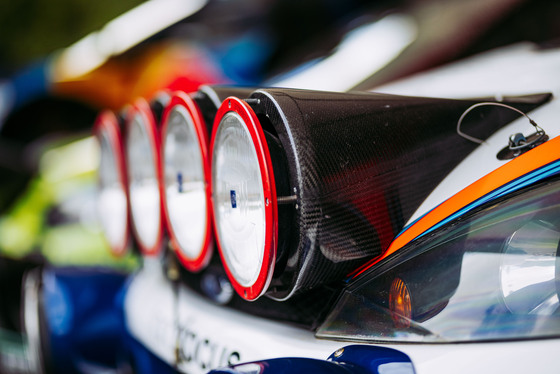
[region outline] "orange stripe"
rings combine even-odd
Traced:
[[[426,231],[440,222],[469,204],[495,190],[508,182],[516,179],[536,169],[552,162],[559,158],[560,141],[560,136],[553,139],[514,159],[490,173],[475,182],[451,197],[425,215],[398,236],[391,244],[386,252],[381,256],[373,260],[356,271],[354,276],[358,275],[383,259],[394,253]]]

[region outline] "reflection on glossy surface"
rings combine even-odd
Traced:
[[[522,227],[513,234],[506,246],[504,251],[505,255],[501,267],[501,286],[506,306],[512,313],[549,314],[558,309],[559,303],[556,286],[556,274],[557,252],[560,236],[560,232],[550,225],[542,221],[532,221]]]
[[[229,112],[224,117],[216,134],[214,150],[212,172],[214,204],[218,234],[222,251],[229,268],[238,282],[245,287],[251,286],[257,279],[262,265],[265,241],[265,221],[264,194],[261,173],[255,148],[248,131],[239,116],[233,112]]]

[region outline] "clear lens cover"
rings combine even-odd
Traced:
[[[262,131],[256,124],[256,120],[249,116],[244,103],[228,99],[221,108],[232,106],[236,110],[225,111],[213,136],[212,175],[212,191],[215,223],[220,250],[228,273],[237,292],[247,299],[254,299],[262,294],[270,281],[275,252],[273,234],[273,224],[276,200],[271,179],[271,166],[266,145]]]
[[[186,106],[185,98],[174,98],[171,103],[171,108],[164,119],[162,144],[165,203],[166,214],[172,239],[177,248],[179,257],[187,268],[194,271],[200,270],[207,262],[207,255],[210,238],[209,226],[210,218],[208,204],[206,177],[206,148],[207,136],[198,133],[194,120]],[[198,131],[204,131],[200,127]]]
[[[430,342],[449,342],[554,337],[560,336],[560,262],[558,249],[560,242],[560,181],[541,183],[498,203],[494,203],[438,230],[431,235],[402,248],[399,255],[388,259],[361,276],[343,295],[319,331],[317,336],[371,340]],[[391,283],[398,278],[402,280],[410,293],[411,312],[404,315],[390,305]],[[406,323],[394,323],[406,319]]]
[[[257,280],[263,259],[265,235],[265,223],[264,194],[259,165],[255,149],[248,131],[244,125],[241,118],[235,112],[230,112],[223,118],[216,136],[216,142],[217,146],[214,151],[214,200],[218,230],[226,261],[235,278],[245,287],[252,285]]]
[[[123,254],[126,248],[128,239],[128,220],[127,199],[121,138],[116,117],[111,113],[105,112],[100,115],[96,124],[96,132],[100,148],[100,161],[98,175],[98,213],[102,229],[112,252],[117,255]]]
[[[156,142],[155,133],[155,124],[149,122],[145,115],[137,111],[129,122],[127,127],[126,150],[128,170],[129,194],[133,227],[143,253],[153,253],[159,250],[162,229],[160,193],[158,179]]]

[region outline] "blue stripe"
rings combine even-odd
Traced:
[[[560,174],[560,159],[549,164],[539,168],[502,186],[478,199],[441,221],[410,241],[411,242],[426,235],[453,220],[482,205],[518,190],[519,190],[554,175]],[[399,236],[429,213],[428,212],[403,229],[397,236]],[[437,208],[430,210],[430,212]]]

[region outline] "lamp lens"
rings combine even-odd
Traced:
[[[160,200],[156,167],[155,158],[152,152],[152,145],[142,118],[138,113],[133,119],[130,125],[126,142],[127,150],[128,174],[130,187],[129,188],[132,219],[138,239],[145,247],[152,248],[156,246],[161,223]]]
[[[115,251],[119,251],[125,248],[127,237],[127,200],[124,182],[121,173],[116,152],[110,141],[109,137],[106,131],[101,131],[99,138],[100,146],[99,187],[98,206],[101,225],[107,240],[111,248]]]
[[[265,200],[261,172],[255,147],[250,134],[242,118],[236,112],[227,112],[222,119],[217,130],[215,137],[212,162],[212,174],[214,209],[218,238],[223,256],[227,266],[238,283],[245,287],[250,287],[257,281],[263,262],[265,247]]]
[[[166,207],[172,232],[181,251],[190,259],[197,259],[203,250],[207,229],[207,200],[205,190],[204,162],[198,138],[192,118],[184,107],[177,105],[172,109],[168,118],[167,130],[163,139],[163,148],[166,203]]]

